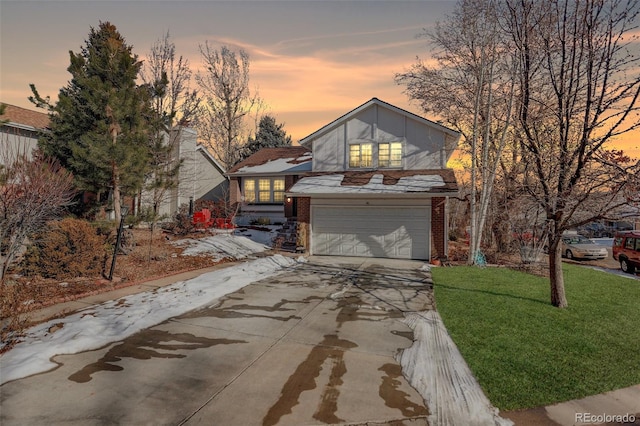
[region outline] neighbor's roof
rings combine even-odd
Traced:
[[[348,196],[359,195],[371,196],[376,195],[426,195],[430,196],[439,195],[451,195],[457,193],[458,188],[453,169],[439,169],[437,170],[403,170],[351,171],[327,173],[310,174],[296,182],[287,192],[288,195],[297,196],[339,196],[343,194]]]
[[[292,147],[264,148],[232,167],[227,174],[231,176],[287,174],[304,173],[311,171],[312,159],[311,153],[307,148],[299,146],[290,146]]]
[[[304,146],[308,146],[313,140],[321,136],[332,129],[356,115],[374,105],[377,105],[395,112],[416,121],[429,126],[434,127],[448,135],[456,144],[460,137],[460,133],[438,123],[427,119],[400,108],[374,97],[370,100],[359,106],[328,124],[311,134],[301,139],[299,143]]]
[[[4,113],[0,117],[0,121],[4,121],[7,120],[9,125],[13,125],[15,127],[19,127],[31,130],[34,129],[44,129],[48,127],[50,122],[50,119],[48,114],[23,108],[8,104],[4,104],[6,107]]]
[[[224,167],[219,163],[207,148],[203,145],[199,143],[198,143],[195,150],[201,152],[204,157],[209,161],[218,169],[221,174],[225,173]]]

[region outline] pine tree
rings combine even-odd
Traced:
[[[134,195],[142,185],[149,158],[149,148],[147,131],[148,121],[153,115],[149,107],[149,88],[136,86],[136,81],[141,64],[114,25],[107,22],[101,22],[98,29],[91,28],[89,37],[79,53],[70,52],[70,63],[68,70],[73,78],[60,90],[58,102],[51,109],[51,131],[40,140],[39,144],[45,154],[58,159],[64,167],[72,172],[79,188],[100,194],[112,190],[116,220],[120,220],[120,204],[122,195]],[[37,101],[41,100],[33,86],[31,86]]]
[[[255,138],[250,137],[247,143],[244,147],[243,158],[246,158],[263,148],[269,148],[286,146],[290,146],[292,142],[291,136],[286,134],[283,128],[285,123],[278,124],[273,116],[266,114],[260,120]]]

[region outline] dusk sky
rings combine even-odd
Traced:
[[[413,64],[417,56],[428,59],[427,40],[416,36],[453,11],[456,1],[391,1],[155,1],[12,1],[0,0],[0,101],[31,109],[29,83],[34,83],[42,95],[57,100],[58,90],[68,83],[69,50],[79,52],[92,27],[97,28],[101,20],[113,23],[141,60],[147,55],[153,43],[169,31],[178,54],[187,58],[195,72],[202,65],[197,46],[207,41],[213,46],[227,45],[247,50],[251,60],[250,81],[278,122],[284,122],[286,131],[297,141],[343,114],[374,97],[421,115],[426,116],[403,93],[404,87],[395,85],[393,77]],[[636,157],[640,157],[637,139],[628,139],[622,146]]]

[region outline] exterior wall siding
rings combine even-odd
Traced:
[[[446,168],[446,156],[444,151],[445,133],[435,128],[408,118],[403,115],[391,110],[372,105],[339,125],[313,141],[313,170],[319,172],[348,170],[348,146],[350,142],[363,143],[369,142],[374,144],[374,156],[378,155],[376,145],[385,142],[403,142],[403,169],[410,170],[417,170]]]

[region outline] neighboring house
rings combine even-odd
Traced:
[[[173,154],[175,158],[180,158],[183,162],[179,172],[179,183],[177,187],[170,190],[161,198],[159,213],[166,216],[171,216],[184,204],[188,204],[191,198],[195,201],[200,199],[207,200],[217,200],[224,197],[228,194],[228,181],[224,175],[224,170],[204,146],[197,144],[197,134],[194,129],[183,127],[176,130],[173,136],[178,142]],[[4,162],[4,158],[7,152],[12,156],[25,152],[30,155],[36,147],[40,133],[47,130],[50,122],[48,114],[34,111],[7,104],[4,112],[0,119],[4,123],[0,128],[0,143],[8,145],[8,150],[2,150],[0,157],[0,165]],[[143,192],[139,203],[134,203],[137,208],[153,205],[153,198],[150,192]]]
[[[197,133],[194,129],[186,127],[179,127],[172,133],[171,138],[175,143],[175,148],[173,152],[173,158],[183,160],[178,172],[178,185],[174,188],[168,190],[160,200],[158,212],[161,216],[168,217],[173,216],[182,205],[188,205],[190,201],[205,200],[215,201],[225,197],[228,193],[228,181],[224,175],[225,170],[205,147],[197,143]],[[154,202],[153,191],[142,191],[140,207],[152,206]]]
[[[282,223],[286,221],[286,217],[296,217],[296,202],[285,201],[285,189],[290,188],[299,177],[311,171],[311,153],[309,149],[299,146],[271,148],[262,149],[236,165],[228,171],[227,175],[230,179],[230,200],[232,204],[239,203],[239,209],[235,220],[238,225],[246,225],[256,221],[262,223]]]
[[[448,128],[374,98],[301,140],[298,157],[282,152],[262,150],[230,170],[232,199],[256,201],[253,184],[243,187],[245,177],[258,183],[261,171],[266,179],[284,174],[286,191],[277,197],[284,200],[283,206],[278,205],[289,219],[297,221],[297,245],[313,255],[330,255],[416,259],[445,258],[448,254],[447,198],[459,192],[453,171],[445,166],[457,145],[460,134]],[[303,163],[295,162],[310,157],[306,150],[312,151],[311,169],[308,160]],[[305,166],[292,170],[298,164]],[[275,198],[271,205],[275,210]]]
[[[0,115],[0,120],[3,124],[0,127],[0,143],[4,144],[0,158],[0,165],[5,163],[7,155],[14,159],[17,154],[26,153],[30,158],[33,151],[37,146],[37,142],[39,135],[42,131],[46,130],[50,122],[48,114],[30,110],[7,104],[3,104],[6,105],[4,114]]]

